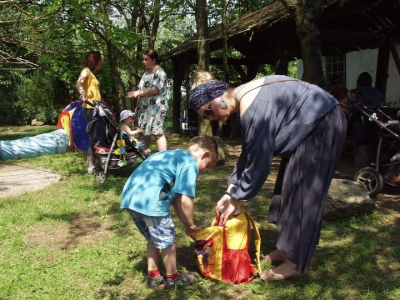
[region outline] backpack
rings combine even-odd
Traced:
[[[213,219],[212,226],[199,231],[192,231],[188,234],[194,241],[194,251],[196,258],[196,262],[201,272],[205,277],[230,283],[246,283],[251,281],[255,276],[261,272],[260,263],[260,250],[261,238],[257,227],[253,219],[239,207],[229,218],[225,225],[219,225],[217,219]],[[249,254],[249,241],[254,238],[254,245],[255,265],[253,265]]]

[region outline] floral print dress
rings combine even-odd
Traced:
[[[151,73],[145,72],[141,79],[138,88],[143,91],[150,90],[153,86],[157,88],[159,92],[157,95],[149,97],[140,97],[138,125],[143,131],[145,136],[154,135],[162,135],[166,133],[167,125],[168,104],[167,97],[167,77],[165,72],[160,66]]]

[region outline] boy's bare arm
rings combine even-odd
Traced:
[[[181,196],[175,199],[173,203],[174,208],[179,218],[185,226],[186,230],[185,230],[187,234],[189,230],[201,230],[201,228],[200,228],[194,224],[194,206],[193,199],[190,197],[186,195],[181,195]]]

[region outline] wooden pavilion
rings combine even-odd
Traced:
[[[324,56],[329,55],[340,54],[367,49],[379,49],[375,86],[385,94],[390,53],[392,54],[400,75],[400,59],[396,47],[400,42],[400,0],[327,0],[324,5],[320,20],[321,42],[321,52]],[[230,23],[227,29],[227,40],[228,46],[238,51],[244,56],[240,59],[228,58],[228,62],[241,77],[242,83],[254,78],[260,65],[265,64],[276,65],[276,74],[286,74],[288,62],[302,58],[300,43],[297,37],[295,24],[288,12],[279,0],[252,12],[248,12]],[[181,88],[183,80],[187,77],[188,65],[197,63],[197,44],[196,37],[192,37],[162,57],[163,60],[172,60],[174,68],[173,83],[173,131],[179,131],[179,116],[182,99]],[[222,49],[223,43],[222,26],[218,25],[209,29],[209,43],[211,55],[210,64],[222,64],[222,58],[217,56],[212,52]]]

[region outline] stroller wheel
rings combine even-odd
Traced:
[[[383,179],[381,174],[375,169],[371,167],[367,167],[360,169],[354,176],[354,181],[355,181],[366,186],[368,193],[370,197],[374,197],[379,194],[383,187]]]
[[[94,176],[97,183],[98,182],[102,183],[106,181],[106,175],[105,173],[101,171],[96,171],[98,172],[94,172]]]

